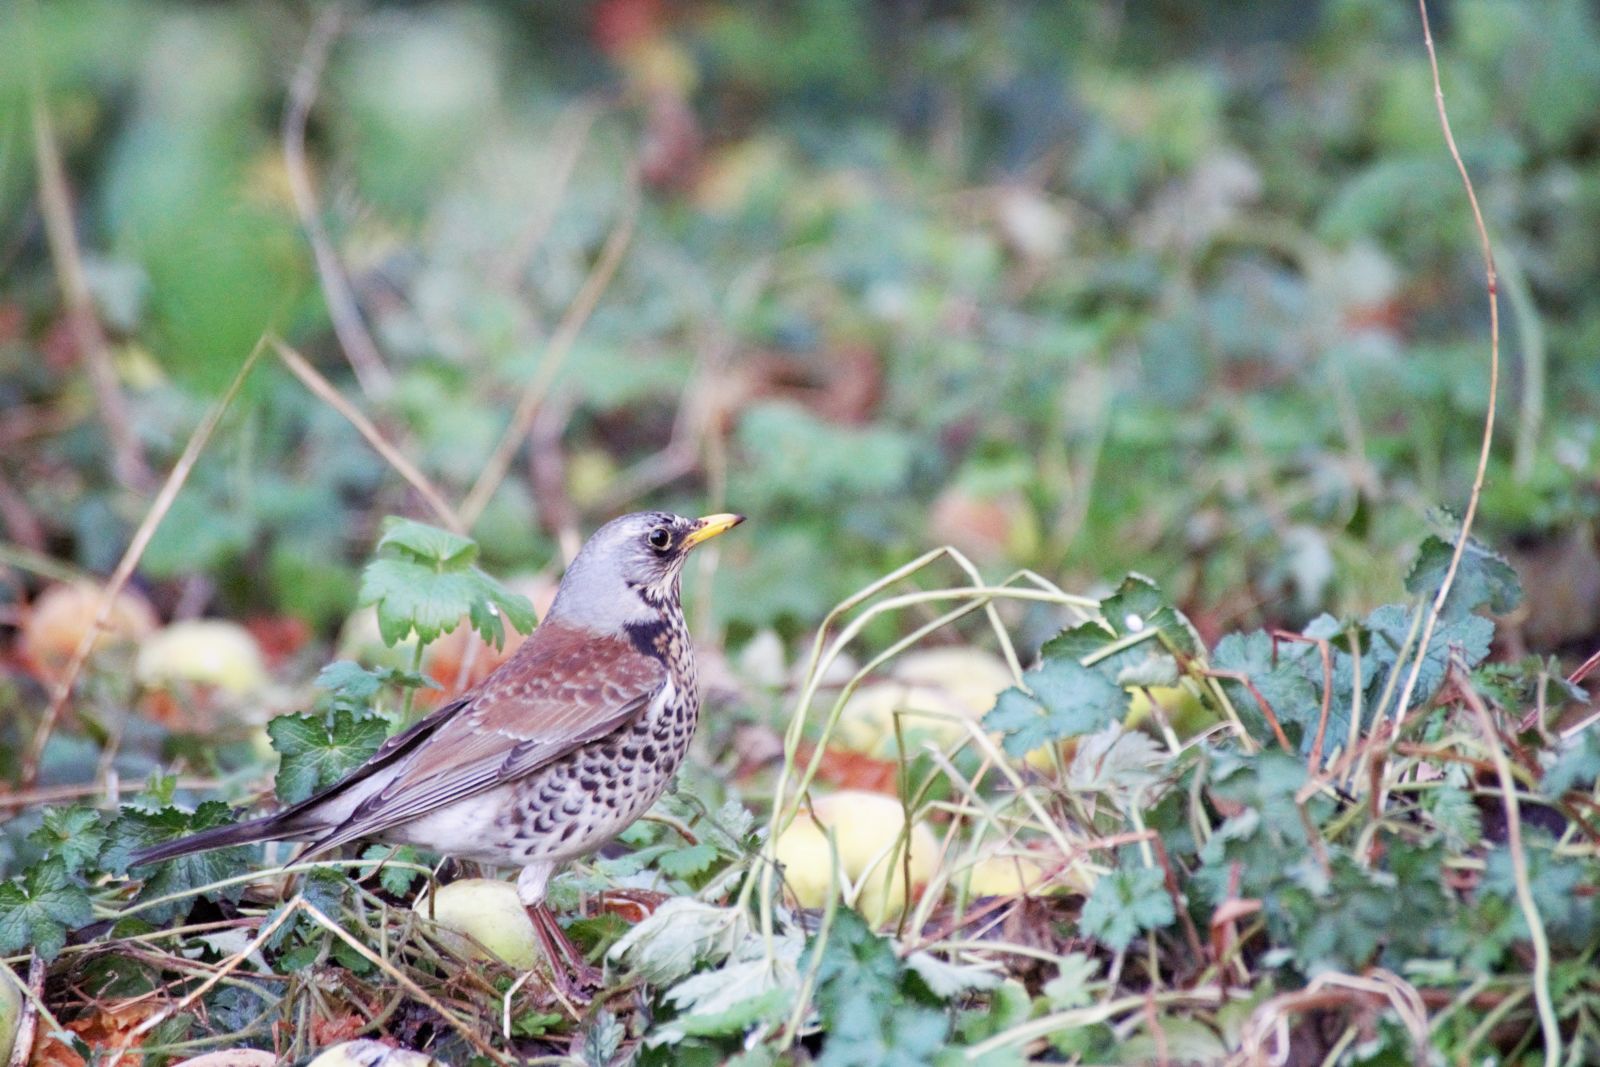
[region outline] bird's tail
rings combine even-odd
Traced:
[[[306,837],[305,832],[282,817],[283,813],[277,813],[234,824],[216,827],[139,850],[129,857],[129,866],[163,862],[183,856],[224,847]]]

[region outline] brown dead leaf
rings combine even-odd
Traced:
[[[831,746],[825,750],[818,768],[817,778],[844,789],[860,790],[898,796],[897,780],[899,764],[895,761],[881,759]],[[802,763],[810,760],[816,748],[803,742],[800,747],[798,757]]]

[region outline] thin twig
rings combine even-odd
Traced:
[[[492,1062],[509,1065],[512,1061],[508,1057],[485,1042],[475,1029],[420,986],[408,975],[353,936],[314,905],[302,900],[301,910],[317,923],[333,934],[364,958],[400,984],[419,1001],[449,1023],[470,1044]]]
[[[299,912],[304,905],[304,898],[298,895],[270,922],[265,924],[255,937],[235,954],[221,963],[211,975],[179,1000],[147,1018],[130,1034],[127,1042],[114,1051],[106,1067],[114,1067],[124,1052],[142,1036],[193,1004],[263,947],[279,929]]]
[[[1561,1061],[1562,1039],[1550,989],[1551,950],[1533,891],[1522,837],[1520,807],[1513,770],[1488,708],[1472,686],[1468,668],[1458,655],[1452,655],[1451,667],[1455,688],[1477,717],[1485,744],[1496,768],[1506,823],[1506,846],[1512,863],[1517,901],[1527,926],[1534,955],[1532,986],[1544,1041],[1544,1061],[1547,1067],[1555,1067]]]
[[[1500,334],[1497,273],[1493,251],[1482,212],[1470,177],[1455,141],[1445,105],[1437,57],[1425,0],[1418,0],[1426,51],[1429,59],[1437,113],[1445,141],[1463,184],[1480,241],[1485,270],[1490,322],[1490,371],[1486,402],[1486,411],[1478,461],[1466,509],[1445,575],[1426,619],[1412,665],[1395,708],[1396,721],[1404,716],[1428,653],[1432,637],[1463,558],[1480,500],[1493,444],[1500,368]]]
[[[148,491],[154,480],[121,392],[107,341],[95,310],[75,232],[70,194],[53,128],[35,70],[32,107],[41,212],[44,218],[47,238],[76,348],[83,359],[112,448],[112,471],[120,485],[139,492]]]
[[[461,505],[460,514],[468,528],[476,522],[508,471],[512,458],[526,437],[550,387],[564,365],[571,348],[611,281],[631,240],[640,205],[637,187],[630,185],[622,210],[586,280],[564,315],[524,390],[508,426]]]
[[[365,324],[345,272],[321,220],[316,195],[310,179],[305,150],[306,126],[331,46],[340,31],[345,16],[341,4],[329,4],[316,21],[290,85],[288,105],[281,128],[286,174],[298,219],[311,244],[322,290],[336,337],[364,394],[371,400],[381,400],[392,391],[394,381]]]
[[[443,495],[421,471],[383,436],[376,426],[301,355],[281,340],[273,337],[272,343],[277,353],[292,373],[309,389],[347,419],[367,441],[371,447],[412,486],[445,525],[454,532],[465,533],[465,525]]]
[[[1327,639],[1313,638],[1292,631],[1272,630],[1274,646],[1279,640],[1314,644],[1318,649],[1321,657],[1323,677],[1323,690],[1318,725],[1307,764],[1309,773],[1314,774],[1321,768],[1324,744],[1331,711],[1331,703],[1333,687],[1333,675],[1331,645]]]
[[[262,337],[248,356],[225,392],[207,413],[195,430],[137,530],[102,593],[93,624],[82,636],[52,694],[50,702],[35,732],[18,782],[22,789],[30,788],[36,780],[40,759],[56,722],[99,635],[106,627],[117,597],[128,581],[161,522],[169,510],[220,421],[264,350],[266,338]]]

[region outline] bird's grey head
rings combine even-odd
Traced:
[[[664,512],[639,512],[620,517],[602,526],[588,540],[567,569],[548,617],[604,633],[621,633],[631,625],[659,619],[664,606],[677,604],[680,574],[691,549],[743,521],[743,516],[722,513],[695,520]]]

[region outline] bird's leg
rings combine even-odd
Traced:
[[[572,942],[548,906],[541,904],[529,909],[530,916],[559,982],[563,982],[565,992],[571,995],[582,989],[594,989],[600,986],[603,973],[587,961]]]
[[[519,898],[527,910],[542,949],[550,966],[553,979],[564,994],[575,999],[583,996],[582,989],[599,987],[602,974],[582,957],[544,901],[545,889],[553,865],[540,863],[526,866],[517,881]]]

